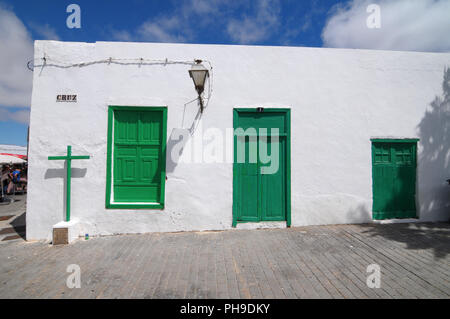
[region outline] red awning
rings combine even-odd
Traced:
[[[0,153],[0,155],[5,155],[14,156],[22,159],[27,160],[27,156],[25,155],[16,154],[6,153]]]

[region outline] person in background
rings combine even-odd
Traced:
[[[17,183],[19,183],[22,190],[22,191],[26,191],[27,187],[27,166],[24,165],[21,169],[19,166],[18,171],[18,176]]]
[[[16,168],[11,174],[12,179],[11,180],[8,186],[7,192],[9,195],[12,191],[15,183],[24,182],[26,182],[26,179],[22,177],[21,176],[21,170],[20,168]]]
[[[12,176],[10,168],[8,165],[5,165],[2,170],[1,175],[1,186],[2,184],[4,188],[3,191],[4,194],[7,194],[9,188],[12,183]]]

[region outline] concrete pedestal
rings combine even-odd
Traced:
[[[60,222],[54,225],[53,226],[53,238],[52,245],[70,244],[79,237],[79,227],[80,223],[79,223],[78,219],[73,219],[68,222]]]

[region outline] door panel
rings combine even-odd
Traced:
[[[373,142],[372,150],[373,154],[373,219],[380,219],[407,218],[416,218],[416,213],[415,193],[416,187],[416,143],[408,142]]]
[[[286,193],[285,188],[285,170],[284,143],[285,139],[283,138],[276,143],[272,143],[271,137],[268,137],[266,142],[263,138],[259,143],[266,143],[268,152],[271,155],[275,144],[278,148],[279,160],[278,164],[271,163],[274,167],[274,171],[278,167],[275,173],[270,174],[266,174],[260,170],[261,204],[261,220],[285,220],[285,202],[286,204],[285,195]],[[266,164],[260,163],[260,167],[269,166],[270,164]]]
[[[162,126],[162,111],[138,111],[116,110],[114,113],[114,180],[114,201],[119,202],[146,202],[157,203],[160,197],[161,187],[161,183]]]
[[[257,165],[253,164],[246,167],[246,165],[241,165],[241,171],[240,171],[242,179],[240,185],[240,220],[247,221],[255,221],[259,220],[259,214],[257,204],[258,193],[257,190],[257,182],[258,178],[256,174],[254,174],[253,175],[253,171],[256,173]]]
[[[237,143],[244,143],[245,159],[245,163],[237,163],[237,173],[240,178],[240,182],[238,188],[238,207],[239,220],[246,221],[259,221],[259,215],[257,203],[258,199],[258,166],[257,162],[252,163],[251,156],[249,156],[251,148],[251,143],[256,143],[255,141],[251,141],[249,137],[237,137]]]

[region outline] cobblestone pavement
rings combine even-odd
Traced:
[[[0,298],[235,298],[450,298],[450,224],[446,223],[408,224],[318,226],[284,229],[256,230],[235,230],[219,232],[195,232],[112,236],[80,240],[68,246],[54,246],[41,242],[10,241],[0,245]],[[66,271],[68,264],[78,264],[81,269],[81,288],[70,289],[65,285],[69,275]],[[367,267],[371,264],[378,264],[381,268],[381,289],[370,289],[367,285]]]
[[[25,222],[26,200],[26,194],[16,194],[8,197],[8,201],[0,202],[0,246],[7,241],[24,241],[25,237]]]

